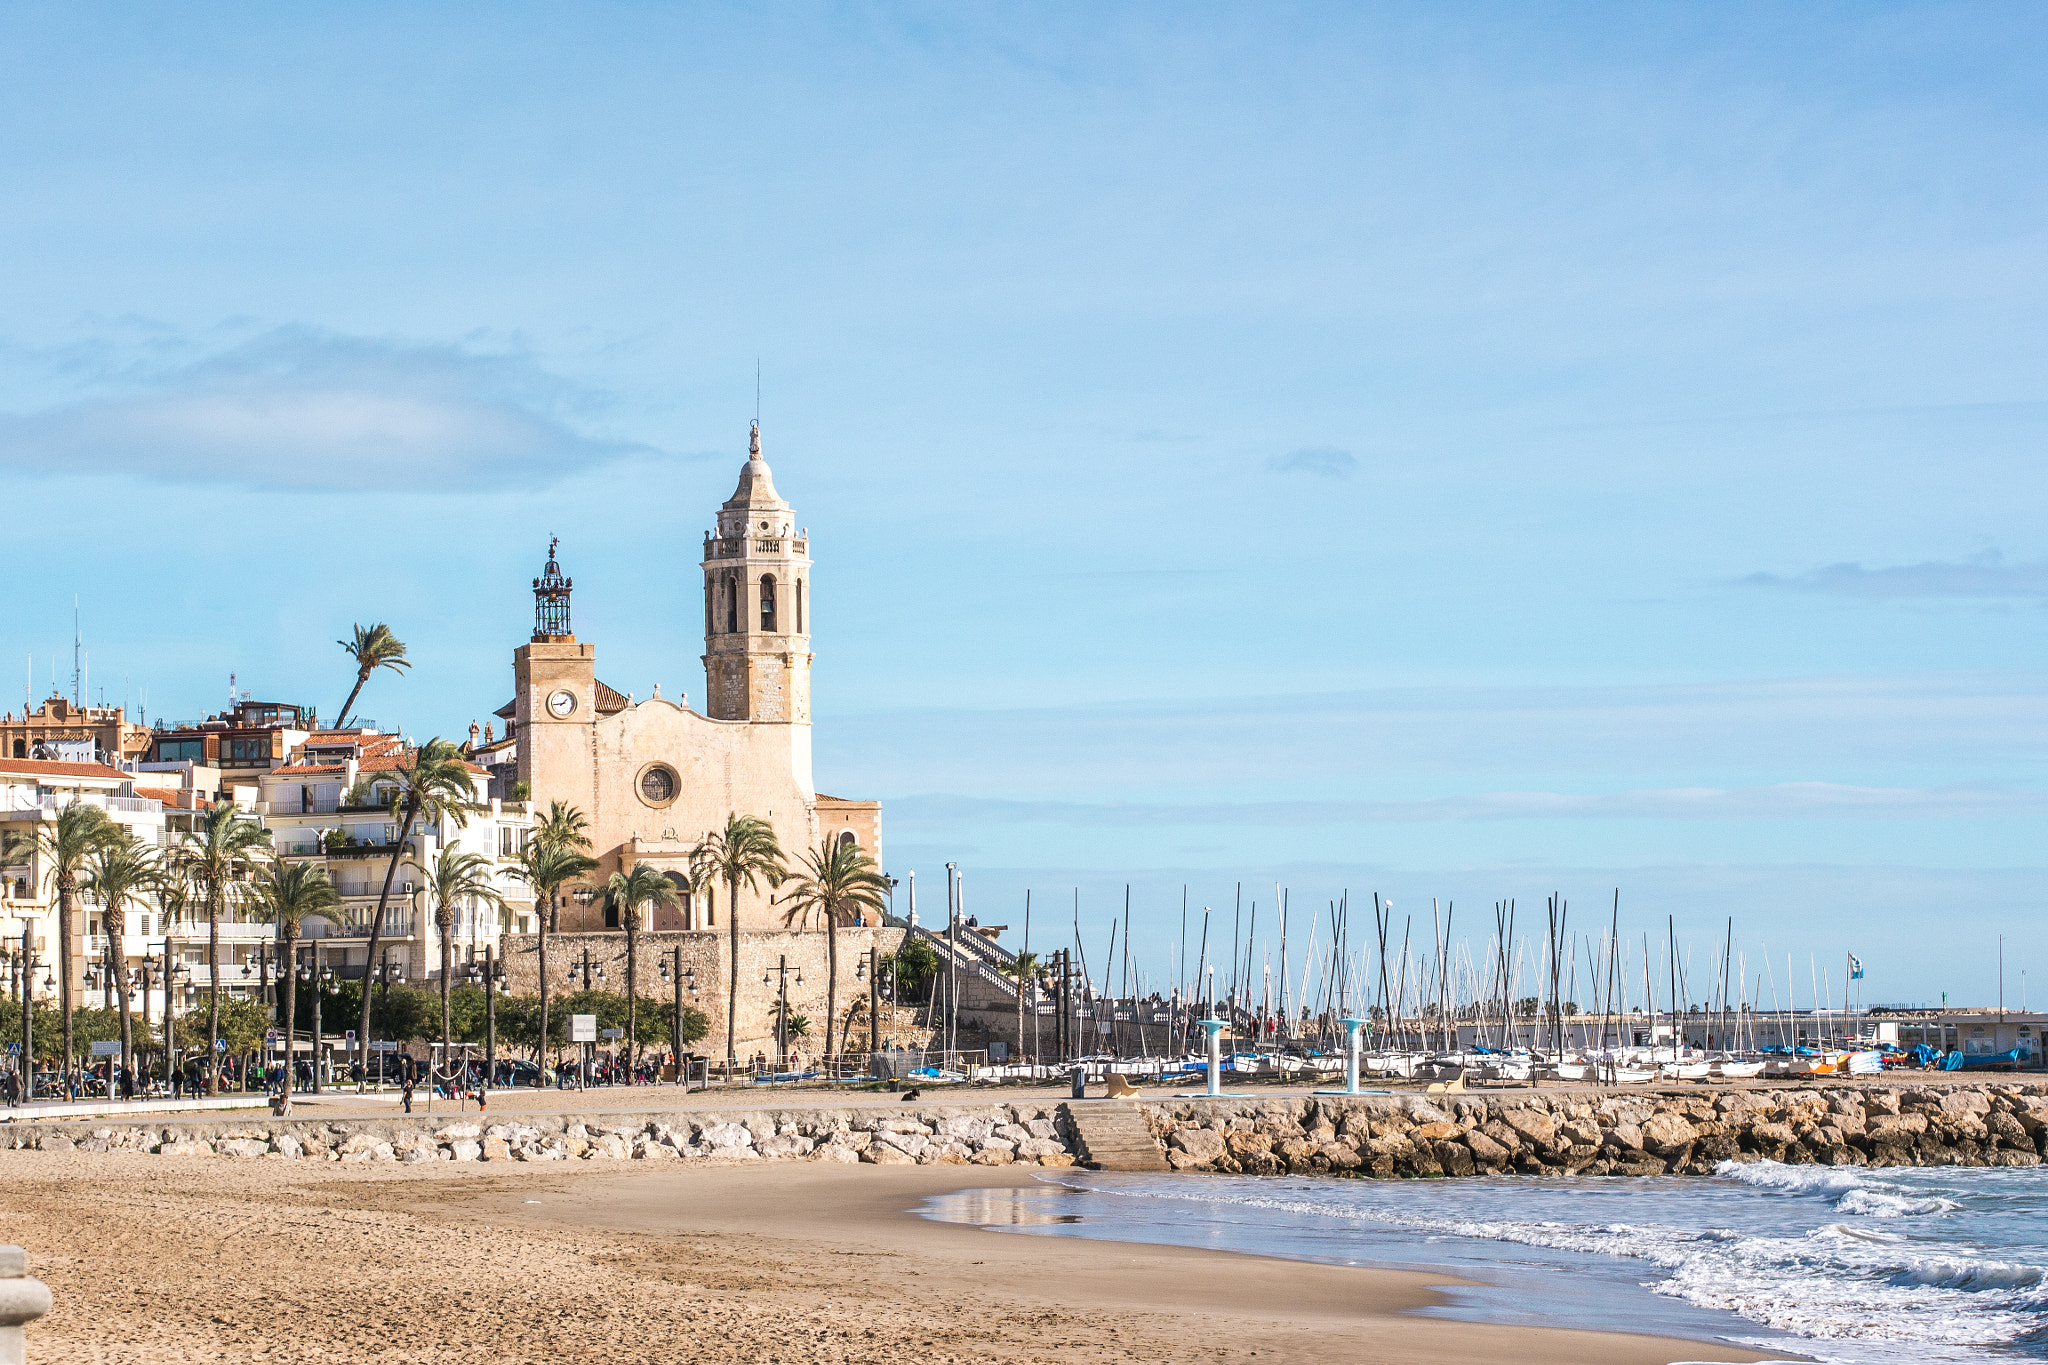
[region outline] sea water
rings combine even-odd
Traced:
[[[1824,1361],[1874,1365],[2048,1357],[2048,1168],[1864,1169],[1724,1163],[1712,1177],[1489,1179],[1392,1181],[1296,1177],[1148,1176],[1066,1171],[1026,1189],[966,1191],[931,1201],[928,1216],[1018,1231],[1195,1246],[1349,1264],[1439,1269],[1479,1284],[1445,1290],[1447,1305],[1424,1312],[1473,1320],[1632,1331],[1722,1340]]]

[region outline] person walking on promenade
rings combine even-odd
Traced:
[[[415,1076],[411,1068],[407,1067],[402,1074],[402,1097],[404,1112],[409,1115],[413,1112],[413,1104],[416,1081]]]

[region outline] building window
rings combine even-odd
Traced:
[[[204,739],[186,739],[182,740],[160,740],[157,746],[157,761],[164,762],[195,761],[204,762]],[[17,756],[20,747],[17,741]]]
[[[776,617],[775,579],[772,575],[763,575],[760,580],[760,602],[761,630],[765,633],[773,633],[777,630]]]
[[[726,609],[725,633],[731,634],[739,632],[738,580],[736,575],[729,573],[725,575]]]
[[[714,608],[714,593],[713,584],[707,579],[704,590],[704,631],[707,636],[715,633]]]
[[[840,834],[839,842],[842,847],[854,845],[857,845],[857,838],[854,832],[850,830],[845,830]]]
[[[527,829],[515,826],[499,826],[499,856],[503,858],[516,858],[523,852],[527,841]]]
[[[804,617],[804,583],[803,579],[797,579],[794,586],[795,630],[796,634],[803,634],[805,630]]]
[[[267,734],[259,737],[249,738],[233,738],[229,740],[227,758],[231,761],[267,761],[271,756],[271,738]]]
[[[647,767],[641,774],[638,785],[639,795],[648,806],[663,807],[673,802],[679,789],[679,780],[672,769],[662,764],[654,764]]]

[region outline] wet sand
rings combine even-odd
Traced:
[[[1468,1324],[1405,1315],[1448,1277],[1310,1264],[1188,1249],[1013,1236],[923,1219],[910,1212],[931,1194],[1030,1182],[1024,1170],[779,1163],[656,1169],[639,1164],[554,1170],[441,1165],[353,1168],[255,1160],[0,1151],[0,1241],[20,1242],[57,1299],[54,1313],[30,1329],[30,1360],[113,1362],[285,1361],[336,1362],[936,1362],[1260,1361],[1613,1363],[1765,1359],[1753,1352],[1661,1338]]]

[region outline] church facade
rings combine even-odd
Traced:
[[[477,755],[525,784],[537,812],[558,799],[578,808],[588,818],[599,885],[612,873],[650,864],[678,882],[680,907],[655,911],[647,928],[657,932],[706,931],[725,927],[724,888],[688,889],[689,852],[732,814],[756,816],[772,825],[792,871],[827,839],[856,842],[881,864],[880,803],[819,795],[812,779],[810,614],[812,608],[810,543],[762,456],[757,423],[737,487],[702,540],[704,690],[701,710],[685,696],[635,698],[602,682],[595,643],[577,639],[571,626],[572,581],[562,573],[552,544],[544,573],[534,581],[536,616],[533,637],[513,653],[514,699],[497,713],[507,721],[507,737]],[[559,920],[565,933],[613,928],[600,897],[568,897]],[[783,923],[765,891],[743,894],[742,927],[761,930]]]

